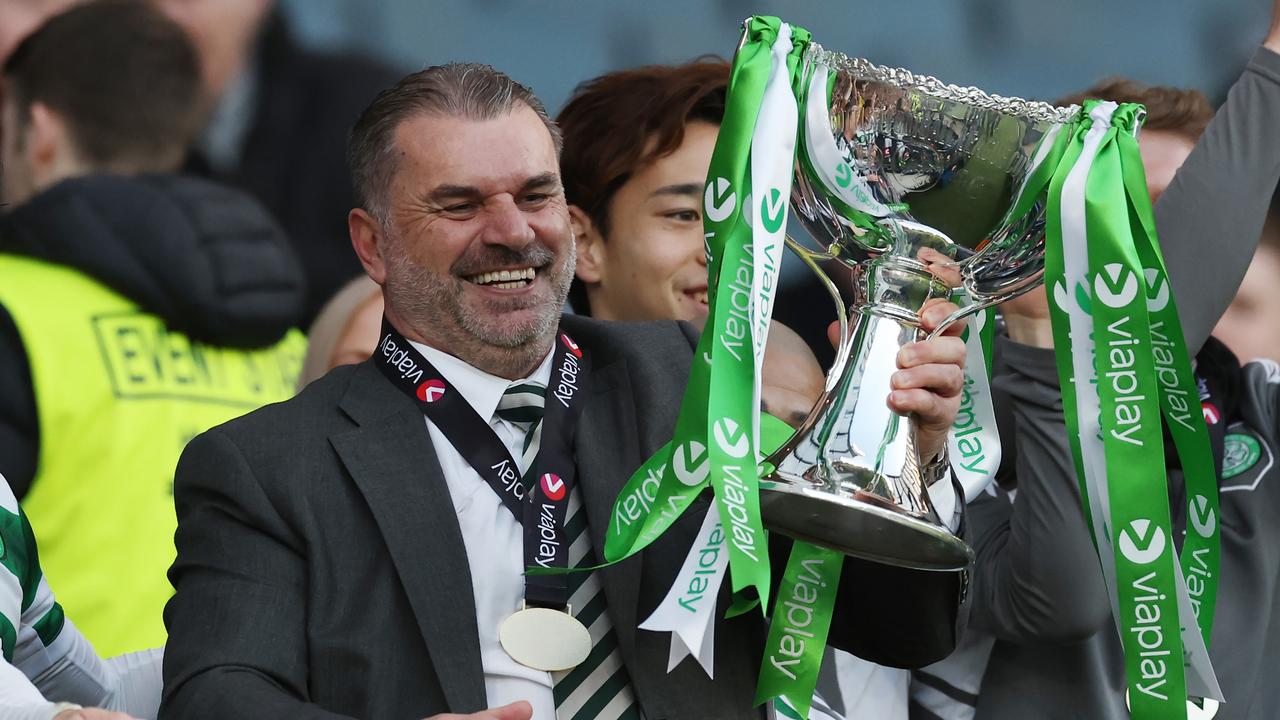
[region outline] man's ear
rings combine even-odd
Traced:
[[[59,181],[78,173],[80,164],[79,154],[63,118],[43,102],[35,101],[29,106],[25,126],[20,130],[25,136],[22,141],[22,152],[32,173],[32,181],[35,188],[42,190]]]
[[[366,272],[373,281],[384,286],[386,277],[386,267],[384,255],[386,237],[380,222],[362,208],[353,208],[348,215],[348,227],[352,245]]]
[[[607,252],[602,235],[589,217],[579,206],[569,204],[570,221],[576,243],[577,258],[576,265],[576,275],[584,284],[599,284],[604,277],[607,264]]]

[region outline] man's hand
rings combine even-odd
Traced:
[[[532,707],[528,702],[519,701],[501,707],[470,714],[443,714],[432,716],[424,720],[531,720],[533,712]]]
[[[86,708],[84,709],[72,709],[61,712],[54,717],[54,720],[136,720],[132,716],[122,713],[95,708]]]
[[[893,389],[886,401],[890,409],[902,415],[915,414],[917,446],[922,461],[928,462],[942,452],[957,414],[964,382],[965,346],[960,337],[965,323],[955,323],[937,337],[901,347],[896,360],[900,369],[891,376],[890,384]],[[959,307],[947,301],[936,299],[926,303],[920,314],[924,331],[931,332]]]

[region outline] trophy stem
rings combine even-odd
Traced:
[[[972,551],[941,522],[930,501],[922,475],[913,422],[890,411],[886,403],[899,349],[921,337],[918,311],[930,297],[945,297],[950,290],[911,258],[889,255],[864,262],[855,271],[858,300],[851,309],[852,325],[847,354],[837,365],[837,376],[794,437],[767,460],[775,470],[761,481],[761,507],[765,525],[776,532],[868,560],[916,569],[948,571],[963,570],[972,561]]]

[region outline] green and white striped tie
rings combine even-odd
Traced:
[[[557,720],[639,720],[642,716],[621,657],[617,638],[607,612],[605,595],[597,572],[573,574],[569,576],[570,604],[574,617],[589,629],[593,649],[585,661],[571,671],[552,673]],[[528,482],[541,434],[541,419],[545,401],[545,387],[535,383],[519,383],[507,388],[495,414],[526,432],[520,465]],[[570,494],[564,538],[569,545],[568,562],[573,568],[595,564],[587,523],[587,514],[581,500],[581,495],[576,486]]]
[[[540,383],[528,382],[520,382],[507,387],[494,414],[499,418],[512,424],[524,434],[521,457],[517,459],[526,489],[530,487],[533,461],[537,454],[542,430],[542,419],[544,410],[546,387]]]

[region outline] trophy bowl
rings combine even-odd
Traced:
[[[922,337],[918,312],[929,299],[951,297],[953,289],[929,271],[918,255],[926,247],[949,257],[970,300],[947,324],[1036,287],[1043,276],[1046,197],[1022,197],[1029,177],[1039,168],[1058,134],[1070,131],[1080,109],[996,96],[831,52],[813,42],[805,56],[792,207],[821,250],[788,242],[831,288],[835,286],[817,264],[850,274],[854,297],[846,319],[838,293],[834,293],[841,314],[842,340],[823,395],[790,440],[766,460],[772,469],[761,481],[762,519],[771,530],[864,559],[917,570],[962,571],[973,561],[973,552],[939,517],[929,496],[930,477],[916,449],[912,422],[889,411],[885,403],[899,348]]]

